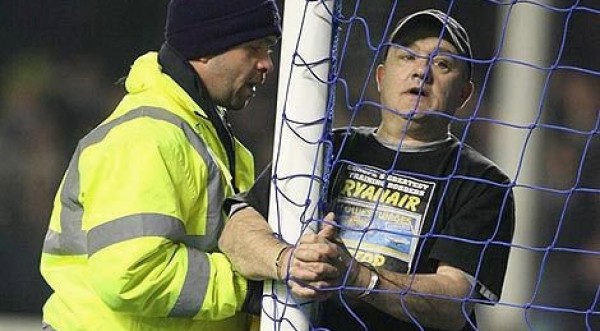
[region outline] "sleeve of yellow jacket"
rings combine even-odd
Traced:
[[[87,233],[90,282],[99,296],[111,309],[120,312],[151,317],[190,317],[198,319],[217,320],[232,316],[241,310],[247,291],[246,280],[233,271],[228,259],[222,253],[207,253],[185,244],[185,237],[206,235],[207,227],[206,210],[209,197],[207,164],[188,142],[184,134],[170,123],[143,117],[115,127],[102,141],[84,148],[78,165],[81,189],[80,198],[85,211],[81,222]]]

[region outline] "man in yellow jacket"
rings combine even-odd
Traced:
[[[226,220],[220,205],[227,196],[250,188],[254,172],[252,155],[231,133],[224,119],[225,111],[244,108],[273,67],[270,52],[280,35],[279,12],[273,0],[171,0],[168,9],[164,43],[159,52],[151,52],[137,58],[125,82],[127,94],[108,118],[81,140],[58,189],[42,254],[41,273],[54,292],[43,307],[43,330],[246,330],[249,320],[246,311],[251,298],[261,291],[260,283],[248,280],[234,270],[226,256],[219,252],[217,242]],[[272,243],[264,247],[264,256],[256,256],[263,278],[278,278],[273,261],[285,245]]]

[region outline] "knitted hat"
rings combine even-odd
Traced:
[[[165,34],[166,42],[181,54],[189,60],[208,55],[217,55],[237,45],[253,40],[269,36],[275,36],[279,37],[281,33],[279,12],[274,0],[171,0],[168,7]]]
[[[388,41],[390,44],[394,43],[399,44],[403,34],[408,30],[413,30],[417,28],[429,25],[437,26],[441,29],[443,26],[444,30],[443,38],[448,40],[455,46],[458,51],[459,55],[469,59],[473,58],[470,42],[468,34],[462,25],[452,17],[441,11],[434,9],[427,9],[408,15],[400,20],[391,34]],[[471,77],[473,63],[470,61],[468,67],[469,71],[468,76]],[[389,47],[388,47],[385,52],[386,57]]]

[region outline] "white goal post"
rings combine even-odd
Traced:
[[[271,197],[269,211],[269,222],[274,231],[281,234],[288,243],[295,243],[310,221],[319,218],[318,204],[321,185],[320,177],[323,169],[323,146],[320,141],[326,127],[328,88],[327,82],[331,64],[329,60],[331,48],[333,1],[315,1],[293,0],[284,2],[283,14],[280,68],[273,154],[273,180],[271,184]],[[288,292],[285,284],[278,282],[265,282],[261,320],[261,331],[278,330],[308,330],[311,310],[314,304],[297,302]]]

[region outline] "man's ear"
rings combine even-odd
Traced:
[[[202,79],[207,79],[205,75],[207,75],[208,66],[207,65],[211,57],[205,57],[207,56],[199,58],[192,60],[188,60],[189,64],[193,67],[197,74],[204,78]]]
[[[198,61],[205,64],[209,62],[209,60],[213,57],[211,56],[202,56],[204,57],[200,57],[197,61]]]
[[[377,66],[375,80],[376,78],[377,88],[378,92],[381,92],[381,85],[384,78],[385,72],[385,68],[383,64],[380,64]]]
[[[461,90],[461,104],[459,108],[457,109],[460,109],[464,107],[471,97],[473,93],[474,89],[474,84],[470,79],[468,82],[464,84]]]

